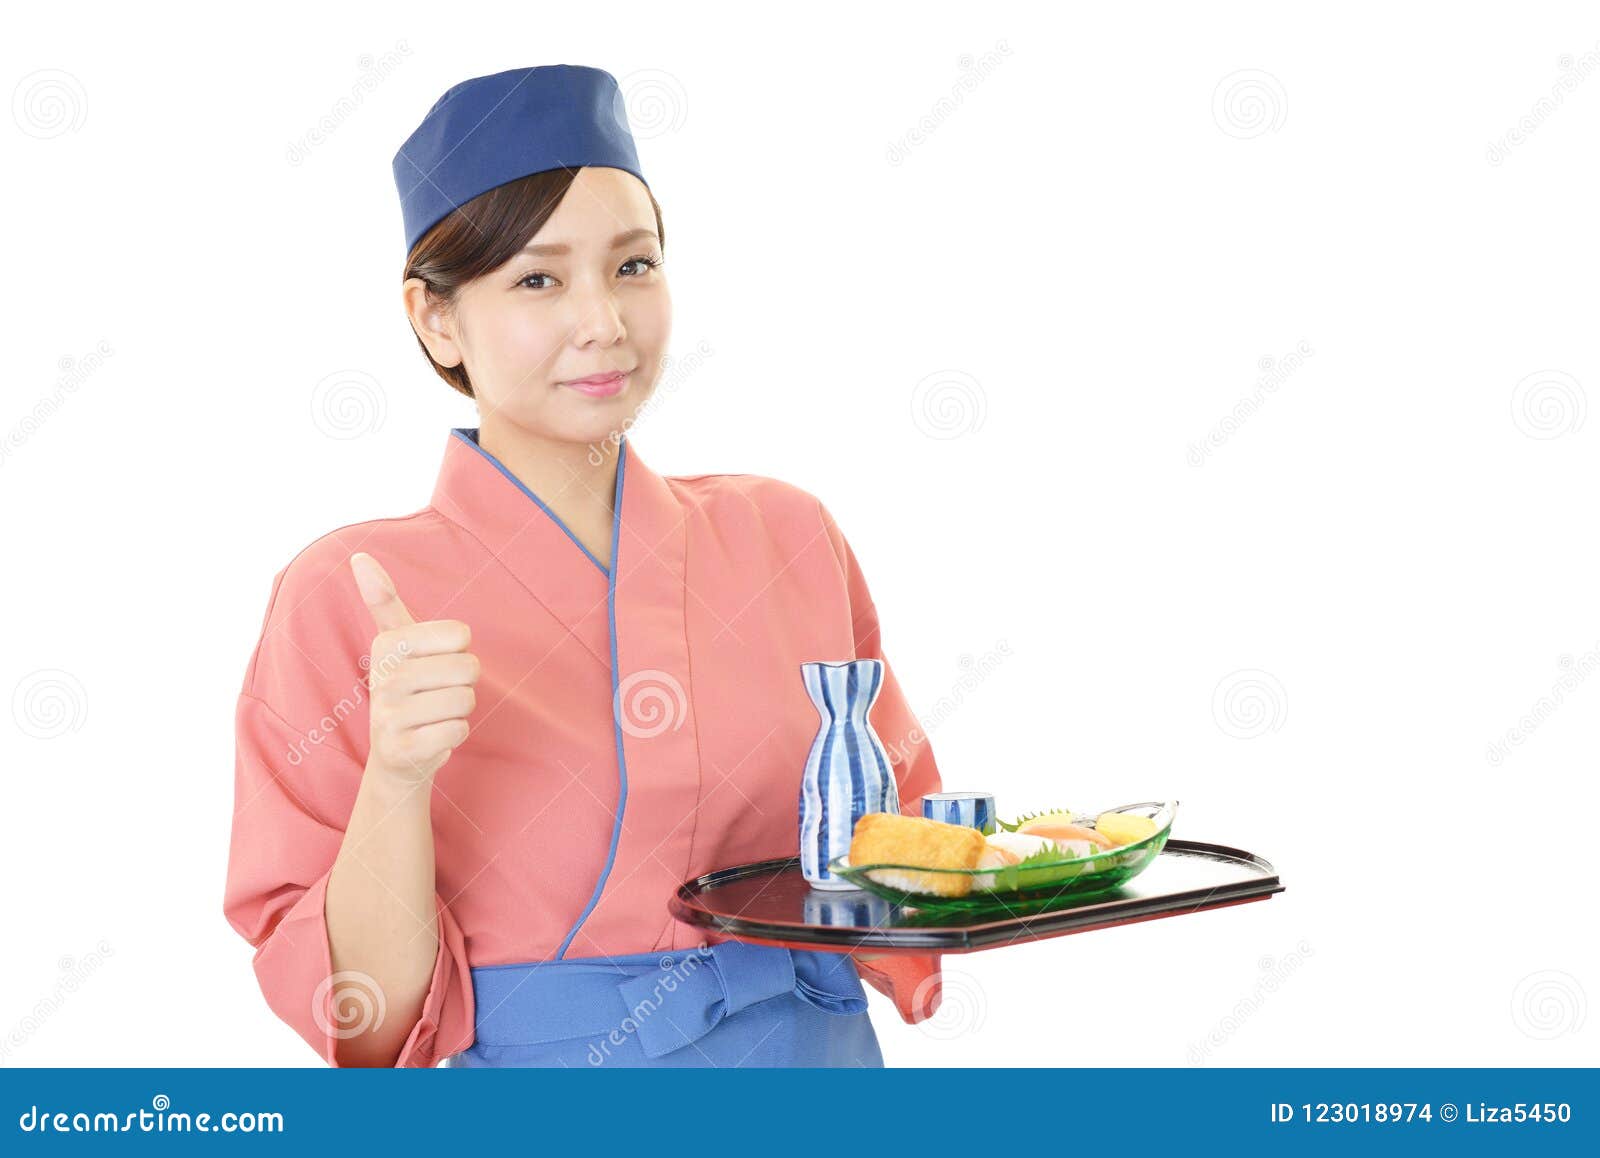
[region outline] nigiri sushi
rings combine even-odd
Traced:
[[[1023,823],[1018,833],[1045,837],[1064,847],[1084,847],[1084,851],[1078,852],[1074,856],[1087,856],[1096,851],[1104,851],[1115,847],[1115,843],[1097,830],[1053,819],[1039,819]]]
[[[1090,855],[1093,850],[1087,841],[1069,841],[1065,843],[1040,835],[1029,833],[1000,831],[985,837],[985,848],[974,868],[981,870],[998,870],[1017,863],[1050,847],[1058,848],[1063,860]],[[995,872],[987,871],[973,878],[973,888],[981,892],[995,889]]]

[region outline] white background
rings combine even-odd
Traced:
[[[220,25],[213,10],[32,5],[13,14],[0,65],[14,107],[4,126],[7,370],[0,409],[5,644],[0,653],[6,951],[0,955],[0,1061],[7,1065],[320,1065],[267,1008],[220,905],[232,798],[234,702],[277,569],[328,529],[425,506],[450,426],[476,424],[474,408],[430,373],[399,307],[402,232],[389,158],[438,95],[461,78],[537,63],[593,63],[620,78],[665,222],[678,358],[710,351],[631,437],[656,471],[772,474],[819,494],[850,538],[877,597],[887,651],[919,713],[960,696],[930,731],[947,787],[993,790],[1003,811],[1180,798],[1176,836],[1244,846],[1276,862],[1289,890],[1267,902],[946,960],[945,1012],[911,1028],[874,991],[873,1014],[889,1065],[1566,1065],[1596,1062],[1595,776],[1600,734],[1599,456],[1600,306],[1600,16],[1590,4],[1502,4],[1407,14],[1382,3],[1293,15],[1270,3],[1084,8],[1020,4],[735,6],[458,4],[278,5]],[[1011,656],[970,689],[963,664],[1004,644]]]

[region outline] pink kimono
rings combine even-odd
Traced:
[[[754,475],[657,476],[622,439],[611,573],[467,429],[451,431],[431,503],[414,514],[345,526],[309,544],[278,576],[237,705],[236,801],[224,908],[230,924],[256,948],[254,967],[268,1004],[330,1064],[336,1063],[324,894],[369,752],[366,659],[375,629],[348,568],[352,552],[369,552],[386,568],[415,618],[465,620],[482,667],[469,737],[437,774],[432,801],[440,949],[424,1008],[396,1064],[428,1067],[474,1044],[474,967],[686,949],[719,938],[673,920],[667,900],[683,880],[733,864],[797,854],[799,780],[820,721],[800,679],[802,661],[882,657],[875,606],[849,546],[821,502],[796,486]],[[933,754],[888,664],[871,720],[891,756],[903,811],[920,816],[922,795],[942,788]],[[907,970],[857,961],[864,979],[897,999],[907,1019]]]

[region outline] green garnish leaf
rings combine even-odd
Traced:
[[[1053,808],[1035,812],[1023,813],[1013,822],[1009,823],[997,817],[997,824],[1006,831],[1015,832],[1024,824],[1032,819],[1055,813],[1070,814],[1070,810]]]

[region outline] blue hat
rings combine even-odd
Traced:
[[[431,227],[455,209],[488,190],[524,176],[563,167],[598,166],[623,169],[643,181],[623,98],[615,79],[604,70],[584,66],[552,65],[510,70],[463,81],[444,93],[393,157],[393,173],[401,201],[408,253]]]

